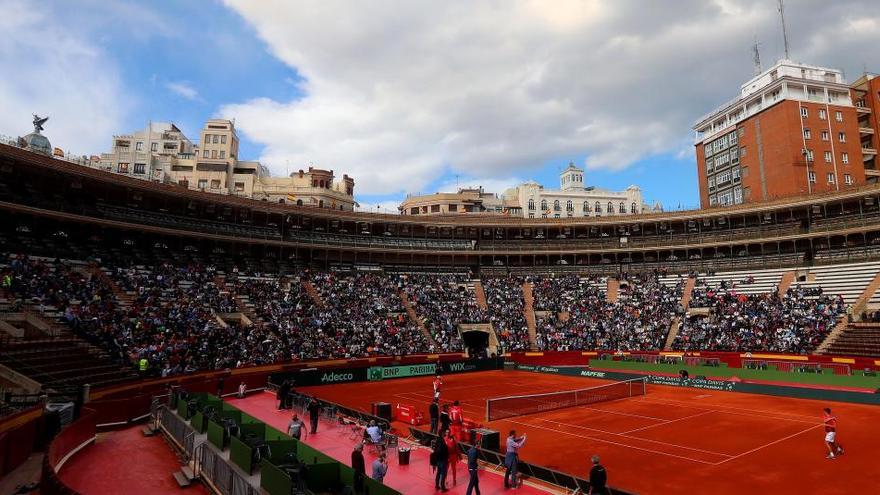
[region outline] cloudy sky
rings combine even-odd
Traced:
[[[456,185],[479,185],[496,192],[528,178],[556,187],[558,171],[571,160],[587,169],[587,184],[616,190],[637,183],[650,201],[660,200],[668,209],[698,205],[691,125],[703,114],[738,94],[740,84],[753,75],[751,45],[757,36],[765,68],[782,56],[782,38],[775,0],[689,0],[377,1],[206,0],[147,2],[100,0],[61,1],[0,0],[0,134],[16,135],[28,132],[31,112],[51,115],[46,130],[54,145],[82,155],[107,151],[112,134],[142,129],[148,121],[175,121],[193,140],[206,117],[234,117],[243,141],[241,157],[262,160],[276,175],[313,165],[354,176],[361,204],[393,209],[405,194],[455,189]],[[843,69],[850,80],[866,70],[880,72],[880,12],[876,0],[789,0],[785,3],[793,60]]]

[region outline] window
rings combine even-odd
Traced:
[[[219,153],[219,158],[221,159],[225,159],[225,152],[224,150],[220,150]]]
[[[820,120],[826,120],[827,116],[827,114],[825,110],[824,109],[820,109],[819,112],[819,116]]]
[[[217,157],[217,150],[211,150],[211,157],[212,159],[216,159]]]
[[[824,161],[827,163],[831,163],[832,161],[832,155],[830,151],[825,151],[824,154]]]
[[[731,145],[735,145],[737,142],[737,134],[735,130],[728,135],[728,140]]]
[[[205,134],[205,144],[209,144],[211,143],[212,135],[208,134]]]
[[[458,210],[458,205],[456,204],[449,204],[448,206],[448,210],[451,212],[457,212]]]
[[[213,135],[213,144],[219,144],[219,135]]]
[[[430,208],[431,212],[434,213],[439,213],[440,211],[440,205],[431,205]]]
[[[746,156],[747,148],[745,147],[741,147],[740,150],[740,154],[739,152],[740,157],[744,157]]]
[[[844,181],[846,185],[851,185],[853,184],[853,180],[851,175],[849,174],[844,174]]]
[[[809,172],[808,175],[808,181],[811,183],[815,183],[816,181],[816,176],[815,172]]]
[[[742,203],[743,199],[743,195],[742,190],[739,186],[734,189],[734,204],[738,204]]]
[[[744,126],[743,128],[742,126],[738,128],[738,134],[741,139],[744,135]]]
[[[530,198],[528,201],[528,209],[531,210],[535,210],[535,204],[534,199]]]
[[[614,211],[614,210],[612,202],[609,201],[607,204],[607,210],[605,210],[609,213],[613,213]]]
[[[630,211],[632,214],[636,214],[637,212],[637,206],[635,202],[632,202],[631,204]]]
[[[709,202],[710,206],[718,204],[717,203],[717,198],[715,195],[711,195],[709,198]]]
[[[158,150],[158,143],[152,143],[151,146],[151,151],[153,152],[157,152]]]
[[[803,130],[804,139],[811,139],[811,133],[810,129],[806,128]]]
[[[726,171],[718,175],[717,180],[717,184],[719,187],[731,181],[731,175],[730,171]]]
[[[588,201],[584,201],[582,207],[583,212],[585,213],[589,213],[590,211],[589,203]]]
[[[541,200],[541,208],[544,212],[545,211],[548,209],[548,204],[546,200]]]
[[[827,130],[823,130],[821,133],[821,139],[824,141],[828,141],[829,139],[829,133]]]
[[[216,180],[211,180],[211,189],[219,189],[220,187],[220,180],[214,179]]]
[[[546,213],[542,213],[541,218],[545,219],[548,218],[548,217]]]
[[[841,160],[843,164],[848,164],[849,162],[848,153],[844,152],[841,156]]]
[[[226,135],[222,135],[220,136],[221,142],[221,144],[226,144]]]
[[[411,207],[410,212],[410,214],[415,215],[419,214],[419,208],[417,207]],[[301,200],[298,200],[298,205],[301,205]]]
[[[841,111],[836,111],[835,114],[835,120],[838,122],[843,122],[843,115]]]
[[[708,187],[710,191],[714,190],[715,186],[715,179],[714,177],[710,177],[708,180]]]
[[[145,163],[135,163],[134,166],[134,174],[142,175],[145,174]]]
[[[554,204],[553,207],[554,211],[560,211],[561,207],[560,206],[560,201],[558,200],[554,200]]]
[[[560,218],[560,214],[559,213],[555,213],[554,216],[554,218],[558,218],[556,219]]]
[[[732,177],[734,181],[735,182],[739,182],[740,178],[740,169],[741,168],[737,167],[733,169],[732,170]]]
[[[602,213],[601,203],[598,201],[596,201],[595,204],[595,212],[598,213]]]
[[[568,200],[566,204],[566,211],[570,212],[573,211],[573,202],[570,200]]]
[[[129,163],[121,162],[117,164],[117,172],[120,173],[128,173],[129,171]]]
[[[808,162],[812,162],[814,159],[813,151],[808,149],[806,152],[806,159]]]
[[[805,118],[808,117],[808,109],[805,107],[801,107],[801,116]]]
[[[712,172],[714,168],[714,159],[707,159],[706,162],[706,168],[707,174]]]
[[[827,182],[830,184],[834,184],[835,182],[835,177],[833,173],[828,173],[827,176]]]
[[[207,188],[207,179],[199,179],[198,182],[198,187],[199,189],[203,189]]]
[[[136,144],[136,151],[143,151],[144,145],[144,144],[142,141],[138,141]]]
[[[234,185],[234,191],[237,192],[243,192],[244,190],[244,182],[235,182]]]
[[[535,218],[535,214],[531,212],[528,214],[528,218]]]
[[[838,135],[839,142],[844,143],[846,142],[846,136],[844,132],[839,132]]]
[[[209,152],[208,150],[204,150],[203,154],[203,158],[209,158]]]

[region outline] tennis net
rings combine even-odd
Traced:
[[[493,398],[487,399],[486,412],[487,422],[505,418],[591,404],[616,400],[636,396],[646,395],[646,378],[639,378],[598,386],[575,390]]]

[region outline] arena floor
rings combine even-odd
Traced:
[[[699,493],[727,494],[756,493],[792,494],[815,493],[832,494],[877,493],[874,459],[880,440],[880,408],[857,404],[825,402],[749,394],[649,385],[645,396],[494,421],[485,425],[501,432],[503,438],[511,428],[529,435],[521,454],[523,460],[587,478],[589,456],[599,454],[609,473],[609,484],[638,494]],[[492,371],[445,376],[442,401],[461,400],[466,416],[484,424],[486,398],[576,389],[610,382],[602,380],[514,371]],[[302,387],[297,390],[366,411],[375,400],[419,406],[427,420],[427,406],[431,397],[431,376],[374,382]],[[831,407],[839,419],[838,438],[847,452],[836,460],[827,460],[821,418],[822,407]]]

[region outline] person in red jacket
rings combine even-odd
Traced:
[[[446,434],[443,440],[446,444],[448,452],[448,471],[451,471],[453,483],[453,487],[457,484],[456,477],[456,467],[461,458],[461,454],[458,447],[457,442],[450,429]]]

